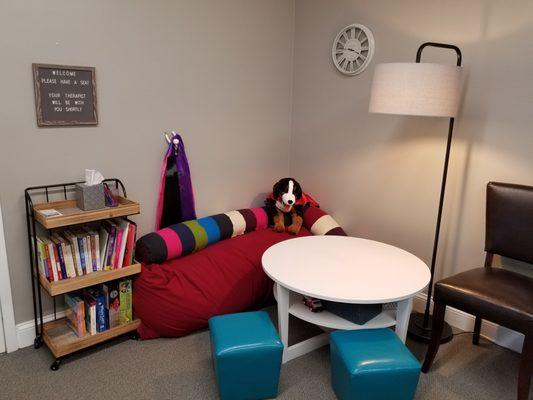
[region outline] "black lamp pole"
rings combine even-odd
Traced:
[[[444,164],[436,226],[431,265],[430,270],[431,276],[429,284],[425,309],[424,314],[418,313],[412,313],[408,330],[408,336],[414,339],[425,342],[429,342],[431,335],[430,305],[432,296],[434,275],[439,241],[441,223],[448,170],[450,152],[453,134],[454,118],[452,117],[449,121],[448,136]],[[461,66],[462,60],[462,55],[460,49],[455,45],[431,42],[425,42],[418,49],[416,57],[416,63],[420,63],[423,50],[427,47],[434,47],[454,50],[457,57],[457,66]],[[441,344],[451,340],[453,336],[451,328],[446,322],[445,324],[441,340]]]

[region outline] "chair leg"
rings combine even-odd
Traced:
[[[518,385],[518,393],[517,400],[528,400],[529,396],[530,388],[531,377],[533,370],[533,334],[525,335],[524,342],[521,357],[520,368],[519,372]]]
[[[434,304],[432,322],[432,327],[431,338],[422,369],[424,373],[428,372],[438,351],[443,330],[446,306],[444,303],[435,302]]]
[[[472,343],[475,345],[479,345],[480,333],[481,329],[482,319],[481,318],[476,316],[475,319],[475,321],[474,330]]]

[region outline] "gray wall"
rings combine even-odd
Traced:
[[[259,193],[267,191],[275,179],[286,174],[288,169],[292,67],[293,0],[253,0],[108,1],[32,0],[28,1],[1,1],[0,6],[0,47],[2,54],[0,112],[0,196],[5,224],[8,257],[17,323],[32,319],[32,312],[23,199],[23,188],[33,185],[80,180],[85,167],[99,169],[108,177],[120,177],[126,185],[129,196],[140,201],[143,213],[136,218],[143,233],[149,231],[154,225],[159,170],[164,147],[161,131],[172,128],[182,133],[188,151],[199,216],[244,207],[260,201]],[[97,128],[36,128],[31,67],[32,62],[96,66],[100,124]]]
[[[533,184],[533,17],[533,3],[524,1],[430,1],[296,0],[293,117],[290,172],[305,182],[305,189],[317,197],[351,234],[387,242],[404,248],[430,261],[447,128],[445,119],[368,114],[368,104],[373,70],[377,62],[413,62],[418,46],[425,41],[453,42],[462,48],[468,80],[462,113],[457,120],[446,200],[438,271],[441,276],[482,264],[484,233],[484,193],[486,183],[491,180]],[[376,52],[373,61],[365,72],[355,77],[346,77],[337,72],[332,63],[330,50],[334,37],[341,28],[356,21],[372,28],[376,42]],[[455,63],[455,54],[431,49],[424,52],[423,61]]]

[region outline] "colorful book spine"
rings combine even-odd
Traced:
[[[47,264],[46,253],[42,239],[39,237],[36,238],[37,244],[37,251],[38,255],[39,271],[40,273],[47,278],[48,278],[48,271]]]
[[[83,274],[87,274],[87,268],[85,254],[85,248],[84,243],[83,236],[82,236],[78,234],[76,237],[78,244],[80,256],[80,260],[82,268]]]
[[[107,246],[109,237],[109,233],[106,229],[104,225],[102,225],[100,229],[99,235],[100,253],[100,264],[101,270],[105,270],[106,264]]]
[[[104,332],[107,328],[107,324],[106,303],[105,296],[102,290],[98,290],[97,288],[90,288],[85,290],[85,297],[90,300],[90,304],[94,304],[95,308],[95,322],[94,320],[95,328],[97,333]]]
[[[119,315],[120,306],[119,291],[119,286],[118,281],[113,281],[102,284],[102,290],[105,297],[107,314],[108,328],[114,328],[120,324]]]
[[[119,320],[120,324],[125,324],[130,322],[133,320],[132,311],[132,283],[131,279],[124,279],[119,281]]]
[[[55,247],[54,243],[49,239],[45,237],[45,242],[46,246],[47,256],[50,262],[50,275],[52,278],[52,282],[58,281],[59,279],[54,249]]]
[[[96,300],[87,292],[85,292],[84,295],[85,310],[86,320],[86,326],[87,332],[91,335],[97,334],[96,327]]]
[[[86,273],[88,274],[93,272],[93,266],[92,262],[91,249],[90,236],[85,233],[83,238],[85,253],[84,252],[86,265],[87,266]]]
[[[123,237],[124,233],[124,228],[117,227],[117,235],[116,239],[113,254],[114,252],[113,263],[113,269],[118,269],[119,267],[119,263],[121,263],[120,257],[122,242]]]
[[[74,257],[71,244],[66,240],[63,241],[63,242],[65,258],[66,260],[66,264],[67,274],[68,278],[72,278],[76,277],[76,270],[75,266]]]
[[[105,224],[106,228],[109,232],[109,236],[108,241],[106,258],[105,267],[106,270],[110,270],[113,269],[113,255],[116,239],[116,226],[108,221],[106,221]]]
[[[78,337],[82,337],[86,335],[87,331],[86,332],[85,309],[84,302],[78,296],[71,294],[65,294],[66,313],[67,323],[70,328],[75,332]]]
[[[48,272],[48,278],[51,282],[55,281],[52,266],[52,262],[50,256],[49,247],[47,243],[47,239],[43,239],[44,248],[46,260],[46,264]]]
[[[122,267],[128,266],[133,264],[134,256],[135,239],[136,231],[136,226],[134,223],[130,223],[127,237],[126,244],[124,259],[122,265]]]
[[[66,262],[64,254],[62,245],[60,241],[56,241],[56,246],[58,251],[61,274],[62,279],[67,279],[68,277],[66,270]]]

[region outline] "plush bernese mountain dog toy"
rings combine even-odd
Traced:
[[[272,193],[267,196],[265,202],[269,216],[272,220],[274,225],[273,229],[278,232],[286,231],[297,236],[302,226],[303,220],[303,214],[306,208],[311,206],[318,207],[318,203],[309,195],[303,192],[299,183],[294,178],[283,178],[274,185]]]

